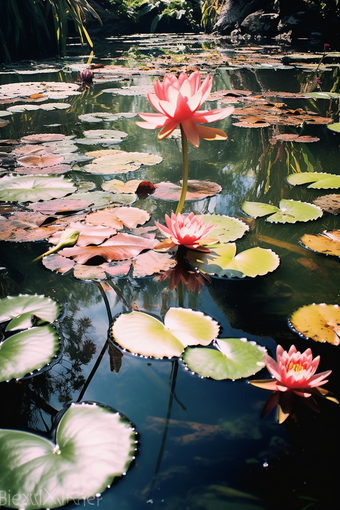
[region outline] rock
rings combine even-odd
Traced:
[[[236,40],[240,41],[252,38],[256,40],[269,37],[279,41],[289,41],[296,40],[300,38],[313,40],[320,45],[320,41],[325,37],[330,38],[329,26],[323,22],[319,11],[304,0],[253,0],[249,1],[245,0],[226,0],[219,16],[213,28],[213,32],[228,36],[229,35],[232,41]]]
[[[276,12],[278,8],[278,4],[277,0],[235,0],[226,0],[213,30],[223,34],[228,34],[244,21],[247,16],[260,10],[264,12]]]
[[[243,32],[249,33],[251,35],[274,36],[277,34],[277,29],[279,14],[275,13],[265,13],[262,9],[247,16],[240,25]]]

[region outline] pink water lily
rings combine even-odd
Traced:
[[[276,353],[276,362],[272,357],[266,354],[262,356],[268,370],[274,379],[254,380],[248,381],[253,385],[263,389],[275,391],[267,401],[262,416],[267,415],[277,404],[279,407],[279,422],[281,423],[293,412],[293,394],[305,399],[309,406],[316,411],[318,411],[316,400],[308,398],[314,395],[324,397],[338,404],[338,402],[329,391],[320,387],[328,382],[327,377],[331,374],[332,370],[330,370],[316,374],[317,369],[320,361],[320,355],[313,359],[312,351],[309,347],[301,354],[293,344],[287,353],[279,344]]]
[[[279,344],[276,353],[277,362],[270,355],[264,354],[263,359],[268,370],[274,378],[274,381],[267,381],[260,385],[266,389],[284,392],[290,390],[302,397],[310,397],[312,393],[312,389],[325,384],[329,381],[325,380],[333,371],[329,370],[318,374],[315,374],[320,361],[320,355],[313,359],[311,348],[306,349],[303,353],[299,352],[293,344],[287,353]]]
[[[207,110],[197,111],[208,97],[212,88],[212,78],[208,75],[201,84],[200,71],[195,71],[189,76],[183,72],[177,77],[173,74],[166,74],[162,82],[156,78],[153,83],[155,93],[148,93],[147,96],[150,103],[159,113],[139,113],[139,116],[146,122],[137,122],[138,126],[148,129],[155,129],[162,128],[158,136],[159,139],[163,139],[169,136],[179,124],[183,130],[185,135],[191,144],[198,148],[200,138],[209,140],[220,139],[227,139],[227,135],[224,131],[217,129],[199,125],[196,122],[203,124],[221,120],[228,116],[233,112],[234,108],[230,107],[222,109]]]
[[[176,246],[182,245],[190,249],[194,249],[204,251],[210,251],[202,246],[213,243],[218,241],[218,239],[208,239],[207,237],[216,226],[209,223],[205,225],[203,217],[197,217],[193,212],[186,216],[179,213],[177,215],[172,212],[170,218],[166,213],[165,218],[167,226],[162,225],[156,221],[155,224],[160,231],[168,238],[161,243],[155,246],[155,249],[161,249],[165,248],[169,249]]]

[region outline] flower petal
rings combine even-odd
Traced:
[[[227,134],[223,131],[219,129],[207,127],[206,126],[196,125],[198,131],[199,137],[208,140],[224,140],[228,139],[228,138]]]
[[[187,138],[190,143],[196,147],[199,147],[199,135],[198,131],[197,126],[192,120],[188,119],[181,122],[181,125]]]
[[[227,107],[229,108],[218,109],[207,111],[196,111],[193,115],[193,116],[192,120],[196,122],[203,123],[209,123],[217,121],[225,118],[229,116],[233,113],[234,109],[234,107]]]
[[[262,380],[252,380],[248,382],[254,386],[259,387],[259,388],[273,391],[277,391],[277,384],[276,380],[271,380],[266,379]]]
[[[158,135],[158,139],[162,140],[163,139],[169,136],[179,124],[179,123],[176,119],[172,119],[167,121],[163,128]]]

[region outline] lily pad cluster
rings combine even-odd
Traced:
[[[158,319],[146,313],[137,311],[120,315],[113,323],[111,331],[113,341],[125,350],[133,354],[145,357],[152,357],[157,359],[182,357],[186,369],[203,377],[213,378],[217,380],[245,378],[250,376],[262,369],[264,365],[262,357],[266,350],[254,342],[250,342],[243,338],[221,338],[217,340],[219,329],[219,325],[215,320],[201,312],[192,310],[188,308],[170,308],[164,316],[164,323]]]
[[[61,306],[55,301],[44,296],[30,295],[9,296],[0,300],[0,323],[7,323],[5,330],[7,334],[14,331],[19,331],[7,337],[0,343],[0,382],[20,379],[37,375],[43,368],[51,367],[51,362],[56,360],[61,350],[61,344],[59,336],[52,324],[57,319],[61,312]]]

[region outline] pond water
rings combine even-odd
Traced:
[[[223,188],[219,194],[199,200],[185,202],[184,213],[227,215],[241,219],[249,225],[249,232],[237,241],[237,252],[256,246],[274,250],[280,256],[280,265],[275,271],[253,278],[211,278],[211,282],[192,291],[185,287],[169,289],[169,279],[120,277],[112,279],[113,287],[106,281],[88,281],[75,278],[71,272],[61,275],[31,261],[49,248],[48,242],[0,242],[1,297],[34,294],[49,296],[61,303],[63,311],[57,325],[64,347],[63,355],[52,368],[30,379],[0,385],[0,427],[35,431],[49,438],[57,413],[70,402],[95,401],[114,408],[135,425],[139,442],[135,460],[125,475],[97,499],[70,504],[69,508],[97,506],[102,509],[137,510],[145,508],[196,510],[243,510],[316,509],[335,508],[333,502],[338,501],[339,435],[339,405],[319,398],[320,414],[301,403],[297,409],[297,419],[290,418],[278,425],[274,411],[262,419],[261,412],[270,393],[248,384],[249,378],[220,381],[202,378],[185,370],[181,361],[147,359],[120,352],[107,343],[112,319],[133,307],[162,319],[168,308],[181,306],[204,312],[220,324],[220,337],[245,338],[265,347],[274,357],[277,343],[288,349],[293,343],[301,352],[311,346],[314,356],[321,355],[320,371],[333,370],[326,387],[339,398],[339,348],[333,345],[304,340],[289,328],[288,317],[299,307],[314,303],[340,304],[340,276],[337,259],[310,252],[299,245],[300,236],[339,228],[338,216],[327,213],[315,221],[279,224],[266,222],[266,218],[250,219],[240,208],[244,200],[269,203],[277,206],[282,198],[312,203],[319,196],[338,192],[290,185],[284,179],[293,172],[319,171],[339,174],[339,135],[329,130],[325,124],[283,125],[248,128],[233,125],[235,118],[229,117],[216,124],[228,134],[228,141],[201,141],[199,148],[189,147],[189,179],[216,182]],[[78,116],[91,113],[152,112],[144,93],[125,94],[102,92],[110,88],[137,87],[146,89],[153,83],[152,58],[157,56],[152,37],[111,39],[93,63],[133,66],[130,60],[121,60],[130,45],[128,56],[136,67],[140,53],[141,62],[151,69],[145,73],[95,79],[92,87],[62,100],[70,105],[67,109],[49,111],[39,110],[12,113],[9,124],[0,129],[1,151],[10,153],[13,149],[6,141],[40,133],[58,133],[82,139],[85,129],[115,129],[129,134],[121,143],[108,148],[157,154],[164,159],[158,164],[114,176],[88,174],[80,161],[66,175],[77,183],[92,182],[99,191],[103,182],[116,178],[126,182],[132,179],[146,180],[155,184],[166,181],[178,184],[182,177],[182,160],[180,140],[174,137],[159,141],[155,130],[143,130],[135,125],[136,117],[94,123],[81,121]],[[298,93],[317,91],[315,66],[282,64],[282,54],[290,55],[287,48],[241,48],[224,45],[219,47],[219,55],[241,56],[247,61],[227,66],[206,57],[205,62],[214,78],[213,91],[232,89],[250,91],[256,96],[268,91]],[[1,84],[25,82],[76,82],[78,70],[87,65],[88,56],[74,56],[62,62],[30,64],[4,69],[0,76]],[[301,108],[337,120],[339,100],[280,97],[274,95],[267,98],[276,104],[284,102],[291,111]],[[157,200],[151,195],[133,202],[133,206],[151,212],[151,219],[164,223],[164,215],[176,209],[176,201]],[[320,73],[323,90],[339,92],[335,63]],[[280,133],[293,133],[320,138],[314,143],[273,142],[272,137]],[[192,48],[216,54],[212,38],[204,41],[194,37]],[[279,55],[278,65],[254,60],[260,54]],[[77,145],[80,153],[106,148],[105,144]],[[227,107],[219,99],[207,102],[208,108]],[[179,45],[178,39],[166,39],[172,51]],[[265,367],[254,379],[269,378]],[[177,55],[184,55],[190,49],[179,47]],[[9,166],[3,169],[3,174],[16,171]],[[178,57],[177,67],[183,68],[183,60]],[[254,56],[253,62],[246,59],[250,51]],[[2,103],[1,111],[13,104]]]

